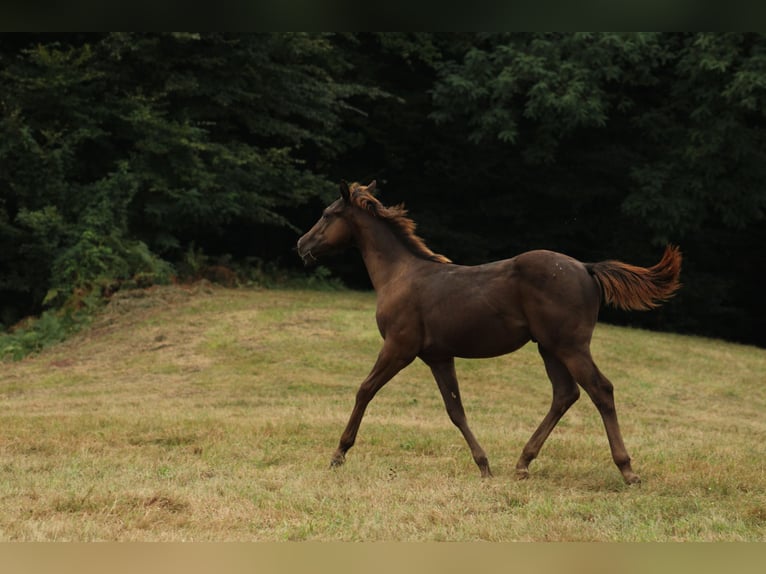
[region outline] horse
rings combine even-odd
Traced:
[[[682,256],[678,247],[668,244],[659,263],[647,269],[613,260],[587,264],[563,254],[547,250],[532,250],[508,259],[472,266],[457,265],[443,255],[432,252],[415,232],[415,225],[403,205],[385,206],[375,197],[376,181],[368,185],[340,183],[340,197],[325,208],[317,223],[297,241],[296,251],[306,265],[352,244],[358,246],[376,294],[376,322],[384,343],[371,370],[358,389],[351,415],[331,460],[331,468],[342,465],[355,440],[367,406],[379,390],[400,371],[419,357],[431,370],[451,420],[464,437],[483,478],[492,476],[487,456],[468,425],[462,402],[455,369],[455,358],[489,358],[513,352],[530,341],[536,342],[553,389],[550,409],[523,448],[514,470],[519,479],[529,478],[529,466],[560,419],[580,396],[579,386],[588,394],[603,420],[613,460],[627,485],[641,482],[633,469],[618,423],[612,384],[597,367],[590,353],[590,343],[602,303],[626,310],[647,310],[657,307],[678,291]]]

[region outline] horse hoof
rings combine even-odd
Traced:
[[[529,473],[528,469],[516,469],[516,476],[517,480],[525,480],[529,478]]]
[[[641,479],[638,475],[634,474],[630,474],[630,475],[624,477],[625,481],[628,485],[640,485],[641,483]]]
[[[345,461],[345,457],[343,456],[339,456],[335,455],[331,460],[330,465],[330,469],[339,467],[343,465]]]

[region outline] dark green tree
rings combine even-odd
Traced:
[[[504,154],[509,175],[506,189],[487,189],[495,218],[507,216],[510,229],[532,239],[537,246],[548,246],[587,258],[618,257],[649,264],[660,245],[670,241],[680,243],[686,252],[685,287],[675,304],[651,317],[621,320],[720,334],[742,340],[764,339],[750,313],[764,306],[752,287],[757,283],[753,262],[761,258],[753,247],[763,241],[763,221],[766,204],[764,145],[764,54],[766,39],[762,34],[687,34],[492,34],[481,36],[461,59],[443,63],[434,91],[434,120],[463,133],[488,158],[479,169],[498,166],[497,155]]]
[[[764,90],[766,86],[766,42],[762,34],[665,33],[615,34],[558,33],[128,34],[0,35],[0,283],[0,321],[7,325],[47,304],[59,305],[75,293],[91,293],[163,279],[188,254],[255,256],[279,265],[300,265],[290,251],[298,231],[313,223],[322,204],[334,196],[338,179],[378,180],[386,203],[405,201],[431,247],[460,263],[479,263],[536,248],[556,249],[588,261],[614,257],[640,264],[655,263],[665,242],[679,243],[685,254],[682,290],[673,304],[647,315],[605,314],[614,321],[716,335],[766,345],[758,319],[766,313],[759,286],[764,237]],[[353,254],[332,265],[353,285],[365,285],[363,267]]]
[[[0,144],[0,282],[5,323],[46,303],[60,303],[75,291],[142,277],[151,280],[169,272],[163,260],[176,262],[192,243],[200,247],[212,238],[226,243],[231,228],[291,227],[286,214],[293,207],[335,188],[323,173],[324,165],[351,141],[342,130],[342,118],[357,111],[348,103],[354,95],[376,93],[341,79],[349,66],[325,34],[130,34],[0,36],[0,128],[5,136]]]

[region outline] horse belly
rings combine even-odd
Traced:
[[[484,358],[493,357],[509,353],[518,349],[528,342],[531,338],[528,330],[523,323],[497,316],[489,318],[485,317],[481,320],[473,320],[469,317],[454,323],[441,322],[440,329],[429,330],[424,351],[428,354],[468,358]]]
[[[419,307],[424,328],[426,348],[437,355],[467,358],[481,358],[497,356],[511,352],[521,347],[531,338],[526,318],[518,301],[518,293],[514,282],[515,270],[513,259],[473,267],[451,266],[436,281],[432,278],[418,291]]]

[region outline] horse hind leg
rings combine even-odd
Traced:
[[[546,371],[553,387],[553,394],[550,409],[538,427],[527,442],[516,465],[516,474],[518,479],[526,479],[529,475],[528,466],[538,455],[544,443],[561,418],[577,400],[580,394],[577,384],[565,365],[541,345],[537,348],[543,359]]]
[[[479,468],[483,479],[492,476],[486,453],[480,445],[469,427],[462,403],[453,358],[444,362],[428,363],[431,369],[440,391],[448,414],[452,422],[462,433],[471,451],[473,458]]]
[[[632,470],[631,459],[624,444],[618,421],[614,400],[613,385],[599,370],[592,359],[589,352],[584,352],[568,358],[566,362],[567,367],[577,381],[588,394],[601,415],[605,428],[614,462],[622,474],[626,483],[631,484],[640,483],[640,477]]]

